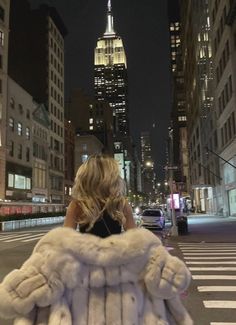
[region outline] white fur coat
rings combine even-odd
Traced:
[[[155,235],[144,229],[135,229],[103,239],[89,234],[82,234],[68,228],[56,228],[44,236],[36,245],[31,256],[19,270],[15,270],[8,274],[0,285],[0,316],[6,318],[14,318],[14,325],[156,325],[165,325],[170,324],[189,325],[193,324],[178,295],[188,287],[191,276],[184,263],[177,258],[170,255]]]

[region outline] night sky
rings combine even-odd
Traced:
[[[167,0],[112,0],[112,7],[114,19],[114,26],[117,33],[122,37],[126,52],[128,69],[129,104],[131,133],[137,145],[141,131],[151,131],[152,136],[153,154],[158,175],[162,170],[161,165],[165,164],[165,147],[170,115],[170,74],[167,8]],[[41,3],[46,3],[56,8],[63,20],[68,30],[68,34],[65,41],[65,76],[66,100],[72,88],[81,87],[88,95],[93,95],[93,71],[94,49],[96,45],[97,38],[102,36],[105,30],[106,20],[107,0],[30,0],[31,4],[36,7]]]

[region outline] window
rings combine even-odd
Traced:
[[[22,136],[22,123],[18,122],[17,125],[17,134],[21,136]]]
[[[22,159],[22,146],[20,143],[18,146],[18,159]]]
[[[30,130],[27,126],[26,128],[26,137],[29,141],[30,137]]]
[[[9,120],[9,126],[12,131],[14,131],[14,119],[10,117]]]
[[[11,96],[10,101],[10,106],[13,110],[15,107],[15,102],[13,98]]]
[[[12,158],[14,155],[14,142],[12,141],[10,141],[9,150],[9,154]]]
[[[14,175],[9,173],[8,176],[8,187],[14,187]]]
[[[1,5],[0,7],[0,18],[3,22],[5,17],[5,12],[3,7]]]
[[[26,161],[29,162],[30,160],[30,149],[28,146],[26,149]]]
[[[30,119],[30,111],[31,110],[27,109],[26,114],[26,118],[29,119]]]
[[[20,103],[18,106],[18,107],[20,114],[23,114],[23,107]]]
[[[83,154],[81,157],[82,163],[83,163],[88,159],[88,155],[87,154]]]
[[[0,45],[3,46],[4,46],[4,33],[1,29],[0,31]]]

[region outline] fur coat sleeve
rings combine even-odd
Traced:
[[[160,240],[148,230],[142,229],[132,229],[120,235],[114,235],[104,239],[87,234],[82,234],[68,228],[56,228],[44,236],[36,245],[29,259],[23,264],[21,268],[8,274],[0,285],[0,315],[4,318],[15,318],[14,325],[65,325],[98,325],[102,324],[117,325],[165,325],[169,324],[188,325],[194,324],[179,298],[179,294],[188,287],[191,277],[190,273],[184,263],[176,257],[171,256],[161,244]]]

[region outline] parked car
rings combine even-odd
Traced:
[[[142,226],[148,229],[163,229],[165,226],[165,218],[162,210],[160,209],[147,209],[145,210],[144,210],[141,216],[142,222]]]

